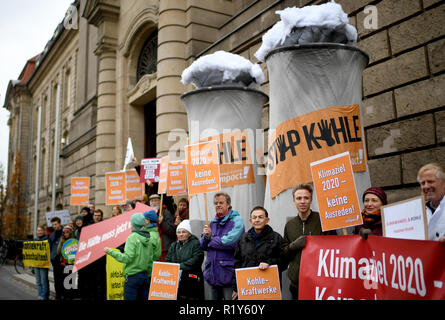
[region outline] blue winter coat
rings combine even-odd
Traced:
[[[233,273],[234,275],[234,253],[238,242],[245,229],[244,228],[243,220],[237,211],[231,210],[227,215],[221,218],[216,217],[210,222],[211,234],[211,238],[207,238],[202,234],[200,244],[203,250],[207,251],[207,256],[204,267],[204,279],[210,284],[216,286],[232,286],[234,282]]]

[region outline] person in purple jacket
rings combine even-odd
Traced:
[[[211,287],[211,300],[232,300],[232,288],[234,281],[234,253],[240,238],[244,233],[244,226],[243,221],[239,213],[231,208],[231,198],[227,193],[219,192],[214,195],[214,202],[216,214],[215,218],[211,220],[210,225],[205,225],[203,231],[200,243],[202,249],[207,252],[207,256],[204,267],[204,277]]]

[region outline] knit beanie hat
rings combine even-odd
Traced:
[[[139,229],[143,227],[144,226],[146,222],[143,214],[141,213],[136,213],[132,215],[131,220],[131,225],[135,228]]]
[[[72,233],[73,232],[73,228],[69,225],[66,225],[65,227],[64,225],[63,232],[68,231]]]
[[[186,230],[191,234],[192,234],[190,222],[190,220],[186,219],[187,220],[183,220],[177,227],[177,230],[181,229],[185,229]]]
[[[91,211],[89,207],[84,207],[81,209],[81,213],[82,211],[86,211],[88,215],[91,214]]]
[[[386,205],[387,203],[387,196],[385,192],[382,188],[378,187],[369,187],[363,194],[363,198],[362,200],[364,201],[366,193],[367,194],[373,194],[377,196],[382,201],[383,205]]]
[[[156,213],[157,212],[153,210],[149,210],[149,211],[144,212],[144,215],[145,219],[150,220],[151,223],[156,222],[158,221],[158,217]]]

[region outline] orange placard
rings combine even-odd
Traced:
[[[186,170],[185,161],[174,161],[168,163],[167,187],[167,195],[169,196],[186,195],[187,193]]]
[[[180,265],[175,263],[171,263],[159,262],[155,261],[153,264],[151,280],[149,295],[149,300],[176,300],[179,282],[180,270]]]
[[[161,158],[160,166],[159,177],[158,194],[165,194],[167,190],[167,186],[168,166],[168,156],[165,156]]]
[[[221,188],[225,188],[237,185],[255,183],[255,177],[253,165],[254,161],[252,154],[251,154],[248,134],[248,130],[238,131],[225,132],[217,136],[213,136],[205,139],[201,139],[200,142],[215,140],[218,140],[218,150],[220,169],[220,176]]]
[[[126,172],[113,172],[111,173],[106,173],[106,205],[120,205],[126,203]]]
[[[129,200],[142,200],[145,192],[145,188],[144,183],[140,183],[140,178],[136,170],[129,170],[125,172],[126,176],[126,199]]]
[[[189,194],[191,195],[215,191],[219,191],[221,188],[220,179],[220,175],[218,159],[219,154],[216,139],[208,142],[203,142],[191,145],[186,145],[185,148],[187,168],[187,178]]]
[[[286,121],[277,126],[276,130],[270,132],[267,166],[271,197],[275,198],[278,194],[292,187],[297,183],[308,183],[312,181],[310,173],[310,163],[318,160],[344,152],[349,151],[354,171],[366,171],[366,154],[363,142],[359,104],[350,106],[332,107],[323,109],[300,116]]]
[[[75,205],[80,206],[89,204],[89,196],[90,178],[88,177],[72,177],[71,180],[71,186],[70,205],[75,206]]]
[[[279,277],[277,265],[273,265],[265,270],[260,270],[258,267],[235,269],[238,295],[238,300],[282,300],[281,294]]]
[[[311,163],[311,170],[319,208],[322,230],[325,231],[344,228],[363,224],[362,217],[360,210],[349,152],[346,152]]]

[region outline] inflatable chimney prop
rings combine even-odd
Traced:
[[[261,113],[263,105],[268,101],[268,96],[257,89],[264,80],[263,72],[259,66],[240,56],[222,51],[218,51],[196,60],[189,68],[185,69],[182,75],[182,82],[186,84],[193,83],[198,89],[183,94],[181,98],[187,109],[189,125],[189,144],[195,144],[201,141],[217,140],[219,154],[221,191],[230,194],[232,208],[240,213],[246,226],[247,225],[250,211],[254,206],[263,205],[265,188],[264,174],[259,170],[255,153],[255,138],[257,134],[257,129],[261,131]],[[213,199],[216,192],[193,195],[190,200],[190,218],[193,231],[200,233],[207,217],[211,221],[215,215]],[[263,140],[260,147],[263,149]]]
[[[350,155],[358,198],[371,185],[367,164],[361,105],[362,95],[362,73],[369,60],[368,55],[354,46],[357,36],[357,30],[348,23],[348,19],[340,5],[332,2],[321,5],[298,8],[289,8],[277,12],[281,18],[263,37],[262,45],[255,55],[261,61],[265,61],[268,69],[270,90],[270,107],[269,116],[270,122],[266,188],[264,205],[271,215],[270,225],[278,232],[283,233],[286,222],[297,214],[291,189],[298,183],[312,183],[310,163],[348,151]],[[317,196],[314,189],[312,210],[318,211]],[[360,212],[358,208],[353,216],[359,216]]]

